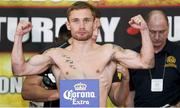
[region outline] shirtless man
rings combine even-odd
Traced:
[[[23,35],[29,32],[32,28],[31,22],[25,22],[23,21],[18,24],[15,36],[14,44],[12,52],[12,66],[13,74],[19,76],[37,74],[44,72],[50,65],[53,69],[53,73],[55,76],[58,88],[59,90],[59,80],[78,79],[99,79],[100,95],[100,106],[105,108],[108,94],[117,63],[121,64],[129,68],[143,68],[141,69],[152,68],[154,65],[154,56],[152,43],[149,36],[149,31],[147,27],[146,23],[143,18],[139,15],[132,18],[129,22],[130,25],[140,30],[142,37],[142,48],[140,54],[128,49],[124,49],[119,46],[114,45],[110,44],[99,45],[93,42],[91,38],[96,25],[95,20],[95,12],[94,7],[85,2],[76,2],[68,9],[67,14],[68,21],[67,22],[67,29],[71,30],[72,40],[72,44],[68,47],[64,49],[60,48],[53,48],[48,50],[44,53],[40,55],[35,55],[26,63],[23,55],[22,44],[22,39]]]
[[[22,90],[21,94],[22,94],[23,99],[27,100],[31,100],[30,105],[39,105],[35,103],[37,102],[44,102],[44,107],[59,107],[59,97],[54,97],[54,93],[55,95],[57,92],[55,84],[57,84],[53,81],[54,79],[53,75],[52,77],[51,69],[48,69],[47,71],[40,75],[36,75],[26,76],[26,78],[23,83]],[[109,97],[112,103],[117,106],[124,106],[125,101],[127,96],[129,92],[129,76],[125,74],[127,74],[128,73],[126,69],[120,65],[118,65],[117,70],[119,72],[115,72],[113,78],[109,93]],[[92,40],[96,43],[96,40],[99,33],[100,21],[100,13],[97,9],[96,12],[96,28],[93,32]],[[59,42],[65,41],[67,37],[70,38],[69,35],[66,25],[63,25],[60,29],[58,41]],[[66,47],[70,45],[69,40],[64,43],[60,45],[58,42],[58,46],[65,48]],[[117,75],[121,73],[117,73],[120,72],[124,74],[120,75],[124,77],[119,78]]]

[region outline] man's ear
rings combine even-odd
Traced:
[[[97,28],[100,28],[101,25],[100,18],[96,18]]]
[[[100,23],[100,19],[99,18],[95,18],[94,22],[93,27],[94,30],[99,29],[100,25],[101,27]]]
[[[96,17],[93,23],[93,30],[96,30],[97,28],[97,20]]]
[[[67,20],[66,25],[67,29],[70,30],[71,30],[70,27],[70,25],[68,21]]]

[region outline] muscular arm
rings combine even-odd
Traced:
[[[130,91],[129,95],[127,97],[125,105],[126,104],[125,106],[128,107],[134,107],[134,101],[135,91]]]
[[[125,101],[128,94],[129,88],[128,87],[128,83],[116,82],[114,83],[112,83],[111,89],[109,95],[110,98],[113,104],[115,104],[117,106],[125,106]]]
[[[14,75],[20,75],[20,76],[24,75],[28,75],[37,74],[42,72],[48,68],[48,65],[52,63],[52,59],[46,54],[40,55],[35,56],[27,62],[25,60],[23,53],[22,41],[23,35],[24,35],[30,31],[32,27],[32,26],[29,22],[25,22],[23,21],[18,24],[17,29],[15,35],[14,43],[11,56],[12,70]]]
[[[134,17],[133,17],[129,22],[131,26],[135,28],[140,29],[142,40],[142,47],[140,53],[135,52],[131,50],[125,49],[120,48],[122,47],[116,46],[112,47],[115,49],[114,58],[118,61],[125,65],[129,68],[152,68],[154,65],[154,51],[153,47],[149,34],[149,30],[146,23],[143,18],[139,15]]]
[[[25,80],[24,81],[22,88],[22,95],[23,99],[28,100],[30,100],[40,102],[50,101],[57,100],[59,98],[58,91],[59,90],[49,90],[45,89],[43,85],[42,84],[42,76],[35,75],[33,76],[27,76]]]
[[[114,104],[117,106],[125,106],[127,95],[128,97],[129,91],[129,73],[127,68],[123,67],[120,65],[119,64],[117,69],[119,73],[120,72],[121,72],[122,78],[121,82],[118,82],[112,83],[111,88],[109,94],[109,96],[113,103]]]

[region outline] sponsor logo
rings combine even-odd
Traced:
[[[168,56],[166,62],[165,67],[172,67],[177,68],[176,62],[176,58],[173,56]]]
[[[64,80],[60,81],[60,93],[63,93],[61,94],[60,95],[60,106],[63,107],[72,107],[76,106],[74,107],[86,106],[86,107],[88,106],[98,107],[99,103],[95,106],[94,106],[94,102],[96,102],[96,104],[99,100],[99,85],[98,80]],[[75,83],[73,85],[73,82],[77,82]]]

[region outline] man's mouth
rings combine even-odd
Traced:
[[[153,45],[156,46],[160,46],[162,44],[158,42],[159,43],[154,42]]]
[[[87,33],[84,31],[82,32],[77,32],[81,35],[83,35]]]

